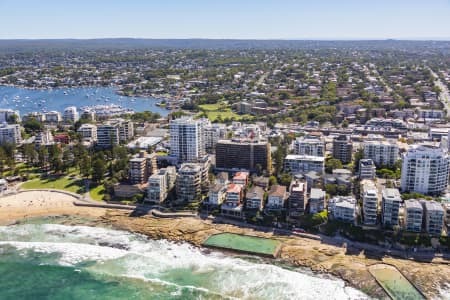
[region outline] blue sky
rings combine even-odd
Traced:
[[[95,38],[118,37],[155,38],[230,38],[245,39],[249,38],[262,39],[383,39],[387,38],[412,39],[432,38],[437,39],[450,39],[450,0],[262,0],[119,0],[0,0],[0,39],[21,38]]]

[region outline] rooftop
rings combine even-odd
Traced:
[[[239,193],[243,190],[242,189],[241,185],[233,184],[229,184],[227,189],[227,193]]]
[[[286,194],[286,188],[285,186],[277,185],[273,185],[270,190],[269,192],[269,196],[282,197],[284,197]]]
[[[324,162],[325,158],[325,157],[312,156],[306,155],[300,155],[288,154],[285,159],[288,160],[303,160],[319,162]]]
[[[444,212],[444,210],[441,204],[435,201],[424,201],[425,209],[428,211],[440,211]]]

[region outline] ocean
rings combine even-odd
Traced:
[[[109,228],[67,225],[37,222],[0,227],[0,299],[174,299],[333,299],[367,299],[365,294],[345,284],[342,280],[326,275],[318,275],[304,269],[288,268],[277,265],[273,261],[252,256],[238,257],[195,247],[187,243],[176,243],[165,240],[153,240],[141,235]]]

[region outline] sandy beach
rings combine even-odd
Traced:
[[[104,215],[106,210],[101,208],[79,207],[74,205],[73,202],[76,198],[68,194],[55,192],[43,191],[25,191],[0,198],[0,224],[8,224],[22,218],[55,215],[73,215],[97,217]]]
[[[113,209],[96,208],[75,206],[73,202],[76,198],[67,194],[44,191],[35,191],[31,192],[25,192],[0,198],[0,223],[9,224],[17,220],[28,217],[66,215],[91,217],[96,220],[93,224],[107,224],[122,229],[146,235],[153,239],[166,239],[174,241],[186,241],[198,246],[209,236],[216,233],[227,232],[274,238],[281,241],[280,259],[297,266],[308,267],[314,271],[331,274],[343,279],[353,286],[376,298],[388,298],[386,294],[369,272],[368,267],[373,264],[386,263],[394,265],[423,292],[429,298],[443,298],[442,290],[449,290],[450,266],[446,263],[424,263],[387,257],[377,258],[369,258],[362,252],[352,252],[343,247],[323,243],[319,241],[296,237],[274,235],[270,232],[263,232],[226,224],[215,224],[210,221],[192,217],[186,218],[157,218],[147,215],[136,217],[130,217],[130,211]]]

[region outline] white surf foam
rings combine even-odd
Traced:
[[[164,240],[150,240],[143,236],[124,231],[84,226],[70,226],[51,224],[43,225],[19,225],[0,228],[0,240],[8,240],[0,244],[8,244],[20,250],[28,249],[38,253],[59,253],[57,264],[77,266],[81,262],[96,261],[95,265],[88,267],[89,271],[117,276],[123,276],[163,282],[184,288],[195,289],[233,298],[246,299],[367,299],[365,295],[357,290],[346,286],[342,280],[318,276],[284,269],[275,265],[252,262],[215,252],[206,255],[201,250],[186,243],[175,243]]]

